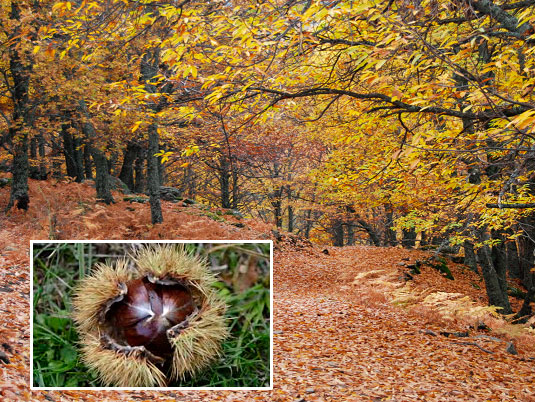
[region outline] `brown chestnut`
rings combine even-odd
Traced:
[[[121,300],[116,302],[107,314],[107,318],[127,344],[131,346],[143,346],[153,354],[160,357],[165,358],[173,352],[167,336],[167,330],[174,326],[183,322],[193,312],[195,308],[192,296],[187,288],[178,283],[166,284],[150,282],[147,277],[139,278],[126,282],[127,292]]]

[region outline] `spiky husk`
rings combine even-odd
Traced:
[[[213,287],[216,279],[200,259],[187,253],[183,246],[171,246],[151,245],[143,248],[133,256],[136,266],[135,270],[130,268],[127,260],[120,260],[113,266],[106,264],[99,264],[91,275],[83,279],[76,290],[73,302],[74,308],[74,317],[81,339],[83,361],[92,369],[98,372],[99,377],[105,385],[126,386],[164,386],[168,380],[159,368],[143,353],[125,353],[120,350],[113,350],[103,344],[100,334],[108,332],[103,319],[103,311],[107,311],[111,303],[125,292],[124,282],[146,276],[153,277],[157,279],[172,278],[179,280],[189,288],[198,304],[199,311],[189,319],[186,328],[168,332],[168,338],[173,350],[169,379],[183,379],[189,374],[194,375],[221,354],[221,343],[228,335],[224,314],[227,306],[219,297]]]
[[[74,308],[73,317],[80,333],[84,334],[93,331],[100,326],[100,315],[104,306],[111,300],[121,295],[123,291],[121,285],[133,278],[134,272],[128,268],[128,262],[124,258],[116,262],[115,266],[111,266],[106,264],[97,264],[91,274],[81,280],[74,292],[73,303]]]
[[[204,294],[208,295],[211,291],[211,286],[216,282],[216,278],[205,266],[204,262],[199,258],[187,252],[183,246],[171,247],[164,245],[158,245],[154,246],[147,246],[139,250],[137,254],[134,256],[140,275],[145,275],[150,274],[162,277],[169,275],[176,278],[181,278],[186,280],[194,286],[198,287]]]
[[[172,378],[177,379],[184,379],[187,374],[195,374],[220,355],[221,351],[221,343],[228,335],[228,330],[225,322],[224,313],[226,309],[225,303],[218,299],[210,295],[201,308],[199,314],[190,321],[189,326],[185,329],[177,336],[169,339],[174,349],[172,371]]]
[[[109,386],[120,386],[124,387],[135,386],[139,387],[158,386],[166,386],[166,379],[164,373],[155,365],[147,359],[134,353],[128,355],[111,350],[103,348],[100,339],[93,334],[88,334],[81,339],[82,351],[82,360],[89,368],[98,373],[100,381]]]

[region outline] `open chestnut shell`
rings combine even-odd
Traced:
[[[221,341],[229,335],[224,316],[226,305],[214,289],[215,277],[199,259],[188,254],[182,246],[168,245],[152,245],[142,249],[133,257],[135,268],[125,259],[112,264],[98,264],[90,276],[82,279],[75,292],[73,316],[80,336],[82,360],[98,374],[104,384],[116,386],[166,386],[173,380],[182,379],[203,369],[221,353]]]
[[[135,279],[126,283],[127,291],[123,298],[112,305],[105,318],[111,322],[118,334],[118,339],[122,338],[131,346],[143,346],[156,356],[164,358],[172,353],[172,348],[167,335],[167,330],[179,324],[184,323],[186,319],[196,308],[190,291],[184,286],[178,283],[166,285],[159,283],[153,283],[146,277]]]

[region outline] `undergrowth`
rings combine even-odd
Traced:
[[[215,272],[219,272],[222,279],[217,284],[217,289],[228,305],[227,318],[231,335],[223,344],[223,356],[206,370],[195,377],[168,386],[186,387],[264,387],[269,386],[270,376],[270,306],[269,243],[253,244],[207,244],[198,243],[185,245],[188,250],[207,259]],[[78,336],[71,317],[72,307],[71,301],[72,291],[78,279],[88,274],[95,263],[114,259],[125,255],[129,244],[50,243],[46,244],[34,244],[33,257],[33,385],[40,387],[90,387],[101,386],[96,375],[85,367],[80,361],[78,353]],[[246,267],[256,265],[258,273],[254,276],[248,275]]]

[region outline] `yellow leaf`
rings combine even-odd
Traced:
[[[55,3],[52,8],[52,11],[56,11],[56,10],[65,8],[65,3],[63,2],[57,2],[59,3]]]
[[[375,69],[377,70],[381,68],[386,62],[388,60],[384,59],[382,60],[381,60],[375,65]]]
[[[192,65],[190,66],[191,70],[191,74],[194,79],[196,79],[198,74],[198,71],[196,67]]]
[[[135,122],[131,129],[131,132],[134,133],[139,127],[142,122],[143,121],[139,121]]]

